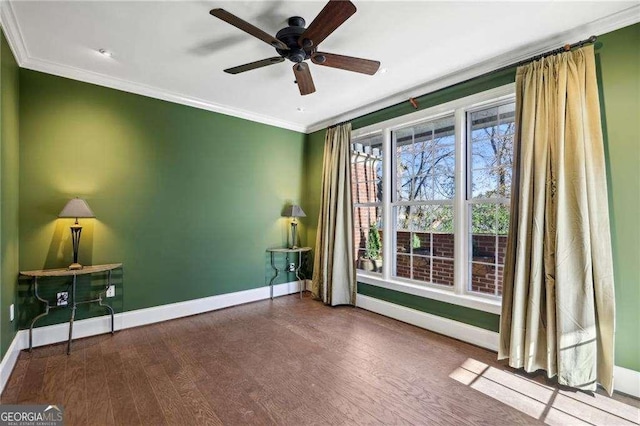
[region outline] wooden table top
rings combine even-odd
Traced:
[[[75,270],[70,270],[66,268],[23,271],[19,272],[21,276],[36,277],[46,277],[65,276],[82,275],[113,270],[122,267],[123,263],[112,263],[114,264],[93,265],[85,266],[81,269]]]
[[[266,250],[269,252],[281,252],[285,253],[302,252],[310,251],[312,249],[309,247],[300,247],[296,248],[270,248]]]

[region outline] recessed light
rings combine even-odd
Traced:
[[[387,73],[387,69],[385,68],[381,68],[379,71],[380,74],[384,74]]]
[[[303,112],[305,111],[305,108],[303,107],[297,107],[297,111],[302,113]]]
[[[113,54],[105,49],[99,49],[98,51],[102,56],[110,58],[114,55]]]

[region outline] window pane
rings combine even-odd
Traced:
[[[412,258],[412,279],[419,281],[426,282],[430,282],[431,280],[430,271],[431,273],[431,259],[427,257],[417,256],[414,255]]]
[[[414,231],[430,231],[433,218],[433,211],[434,207],[430,205],[417,205],[411,207],[411,225],[410,229]]]
[[[454,233],[444,233],[442,234],[433,234],[433,243],[432,252],[433,256],[452,259],[454,258]]]
[[[352,191],[353,202],[358,204],[365,203],[378,203],[382,201],[382,182],[379,180],[374,180],[370,181],[360,181],[356,183],[352,182],[352,186],[353,192]]]
[[[398,206],[395,208],[396,212],[396,230],[409,230],[411,225],[410,223],[412,219],[411,218],[411,208],[408,206]]]
[[[484,293],[492,295],[496,293],[496,266],[493,265],[471,262],[471,291]]]
[[[453,286],[454,264],[453,260],[449,260],[433,258],[432,261],[432,283],[437,284],[449,286]]]
[[[502,295],[503,267],[477,262],[471,262],[471,291],[500,296]]]
[[[497,206],[497,233],[502,236],[507,236],[509,229],[510,207],[509,205],[501,204]]]
[[[482,169],[491,168],[496,165],[496,155],[491,140],[487,139],[473,139],[472,142],[471,147],[472,169]]]
[[[498,266],[497,269],[497,275],[496,279],[497,285],[496,292],[495,296],[502,296],[503,292],[503,287],[504,269],[502,266]]]
[[[495,235],[497,230],[496,217],[496,204],[475,204],[471,206],[471,232],[474,234],[488,234]]]
[[[427,173],[414,176],[413,179],[412,186],[411,184],[412,191],[409,195],[409,199],[419,201],[432,200],[434,199],[433,184],[433,173]]]
[[[433,206],[432,214],[429,228],[432,232],[445,233],[454,233],[454,213],[453,206],[449,205],[439,205],[437,206]]]
[[[472,198],[479,199],[494,198],[500,196],[498,193],[499,179],[500,179],[499,174],[496,169],[492,168],[490,169],[480,169],[471,171],[472,185]]]
[[[472,261],[495,264],[496,260],[496,236],[492,235],[472,235]]]
[[[500,265],[504,265],[506,252],[507,240],[507,236],[505,235],[499,235],[497,238],[497,263]]]
[[[497,193],[499,197],[504,198],[510,198],[511,191],[512,177],[512,167],[504,167],[496,170],[498,174],[498,184]]]
[[[354,207],[354,229],[363,228],[369,228],[372,224],[376,224],[380,229],[382,226],[382,221],[381,216],[382,212],[380,207],[373,206],[371,207]]]
[[[455,147],[452,145],[442,145],[434,149],[433,153],[434,161],[433,165],[434,185],[434,199],[439,200],[453,199],[455,190]]]
[[[421,123],[405,128],[394,131],[393,136],[396,146],[395,159],[396,177],[396,201],[424,201],[453,199],[455,188],[455,156],[454,133],[454,119],[452,115],[441,119]]]
[[[511,178],[513,162],[513,140],[515,124],[514,120],[515,103],[509,103],[498,107],[494,107],[474,112],[469,115],[471,132],[469,141],[470,149],[471,197],[475,199],[480,198],[508,198],[510,194]]]
[[[432,256],[431,247],[431,233],[416,232],[418,233],[412,233],[411,240],[411,245],[412,253],[416,255],[423,256]]]
[[[407,231],[396,231],[396,250],[398,254],[407,254],[407,255],[411,254],[411,233]]]
[[[372,272],[381,272],[382,264],[382,245],[383,237],[382,208],[373,206],[375,207],[354,207],[354,244],[356,249],[357,267],[359,269]]]
[[[394,275],[398,277],[410,279],[411,277],[411,256],[408,255],[398,254],[396,260],[396,270]]]

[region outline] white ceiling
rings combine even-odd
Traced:
[[[294,81],[291,62],[286,62],[236,75],[225,74],[222,69],[277,55],[273,48],[209,14],[210,8],[221,7],[273,35],[286,25],[287,18],[296,15],[304,16],[308,25],[324,5],[325,1],[152,1],[13,1],[3,4],[3,25],[22,66],[225,113],[300,131],[309,131],[381,106],[422,94],[436,83],[480,72],[480,63],[488,70],[552,47],[577,41],[563,37],[587,38],[595,22],[633,23],[640,20],[638,2],[441,2],[353,1],[358,11],[320,45],[323,51],[379,60],[386,72],[370,76],[310,64],[317,92],[301,97]],[[113,58],[106,58],[96,52],[103,47],[113,53]]]

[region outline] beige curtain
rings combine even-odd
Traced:
[[[503,302],[501,319],[499,359],[509,358],[509,365],[531,372],[540,369],[545,369],[549,377],[557,376],[560,384],[593,391],[600,382],[610,394],[613,390],[615,304],[605,165],[593,45],[546,58],[518,68],[516,78],[516,128],[514,170],[510,229],[505,269]]]
[[[350,167],[350,146],[351,124],[347,123],[328,129],[325,138],[322,183],[322,197],[319,216],[315,253],[312,291],[315,297],[320,298],[328,305],[355,304],[356,291],[354,261],[353,218]]]

